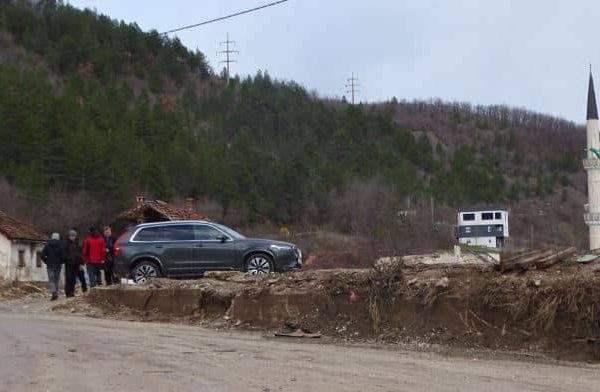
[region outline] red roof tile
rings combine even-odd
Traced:
[[[0,233],[4,234],[9,240],[24,240],[44,242],[48,240],[48,237],[43,234],[31,225],[9,216],[0,210]]]
[[[165,220],[173,221],[176,220],[211,220],[207,217],[194,211],[190,211],[184,208],[180,208],[160,200],[148,200],[142,202],[134,208],[124,211],[118,217],[122,219],[135,220],[147,216],[149,212],[154,212],[159,215]]]

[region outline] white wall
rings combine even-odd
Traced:
[[[3,234],[0,234],[0,278],[7,280],[10,280],[10,268],[11,252],[12,246],[11,241],[6,238]]]
[[[460,238],[458,243],[462,244],[474,246],[479,246],[492,248],[496,248],[496,237],[471,237],[467,238]]]
[[[40,243],[23,241],[11,241],[0,233],[0,277],[6,280],[13,281],[48,281],[45,264],[41,263],[41,266],[37,267],[37,252],[41,254],[44,244]],[[25,266],[19,268],[19,251],[24,251],[24,256]]]

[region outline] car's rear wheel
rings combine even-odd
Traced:
[[[245,271],[252,275],[261,275],[271,273],[275,271],[273,263],[270,257],[263,253],[250,256],[246,261],[245,266]]]
[[[135,283],[143,283],[155,278],[162,276],[160,268],[157,263],[147,260],[143,261],[136,265],[132,271],[132,278]]]

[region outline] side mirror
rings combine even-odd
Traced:
[[[223,243],[224,243],[229,240],[229,237],[225,235],[224,235],[220,237],[220,242]]]

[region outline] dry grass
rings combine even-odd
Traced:
[[[33,296],[37,297],[44,298],[48,296],[47,291],[44,286],[44,284],[42,284],[31,282],[7,282],[3,280],[0,280],[0,300],[5,300],[20,299]]]
[[[373,322],[373,327],[376,332],[380,332],[385,324],[395,302],[402,294],[404,285],[402,269],[403,265],[402,259],[389,263],[376,265],[369,271],[368,278],[368,308],[369,314]]]
[[[559,319],[565,322],[589,324],[592,328],[599,321],[596,315],[596,308],[600,306],[600,279],[586,272],[560,279],[556,279],[551,282],[542,282],[538,288],[531,280],[523,279],[509,279],[496,278],[491,280],[481,288],[479,296],[482,305],[487,308],[504,310],[513,317],[513,321],[526,321],[533,330],[549,331],[553,328]]]

